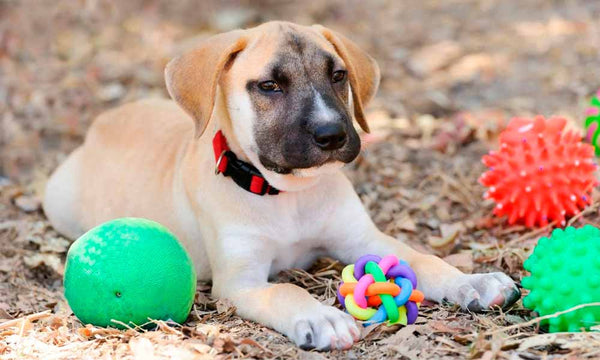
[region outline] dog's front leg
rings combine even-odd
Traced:
[[[352,195],[344,196],[344,202],[338,206],[339,212],[335,214],[336,220],[332,222],[339,225],[334,225],[335,240],[328,244],[333,256],[347,263],[355,262],[361,255],[372,254],[383,256],[389,254],[394,254],[408,262],[415,272],[418,280],[418,286],[424,293],[427,299],[439,302],[446,300],[458,304],[463,308],[473,311],[481,311],[494,306],[500,306],[505,307],[511,305],[519,299],[520,293],[513,280],[502,272],[479,274],[465,274],[436,256],[418,252],[402,242],[381,232],[374,224],[366,212],[357,195],[352,190]]]
[[[251,246],[252,241],[247,238],[242,241],[244,246],[235,246],[241,242],[231,239],[224,239],[222,244],[227,244],[227,253],[213,258],[213,283],[212,294],[217,297],[230,299],[236,308],[236,313],[241,317],[252,320],[272,328],[286,335],[303,349],[316,348],[321,350],[350,348],[359,338],[360,332],[356,324],[351,316],[333,307],[322,304],[314,298],[305,290],[292,284],[267,282],[273,254],[268,248]],[[261,240],[255,242],[265,244]]]
[[[424,293],[427,299],[439,302],[447,301],[461,305],[462,308],[477,312],[496,306],[505,307],[514,303],[521,294],[511,278],[501,272],[480,274],[465,274],[436,256],[417,252],[402,242],[382,233],[374,228],[352,247],[348,247],[337,255],[345,262],[353,262],[362,255],[370,253],[382,256],[389,254],[394,254],[408,262],[417,275],[418,286]]]

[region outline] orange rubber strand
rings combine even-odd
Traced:
[[[412,301],[416,303],[421,303],[424,299],[424,293],[418,290],[413,290],[410,297],[409,296],[409,301]]]
[[[424,299],[424,295],[421,291],[417,290],[413,290],[408,300],[417,303],[421,303]],[[381,300],[378,295],[377,297],[376,295],[368,298],[367,301],[368,306],[373,307],[379,306],[381,304]]]
[[[376,282],[369,285],[365,293],[366,296],[373,296],[382,294],[386,294],[390,295],[395,296],[399,294],[401,290],[399,286],[393,283],[387,282]],[[341,295],[345,297],[348,294],[353,294],[356,283],[344,283],[340,288]]]
[[[382,302],[379,296],[372,296],[367,298],[367,303],[369,307],[375,307],[379,306]]]

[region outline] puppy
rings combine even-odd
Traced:
[[[153,99],[125,105],[100,115],[90,128],[83,145],[74,151],[49,179],[43,207],[54,228],[73,240],[94,226],[111,219],[130,216],[148,218],[164,224],[176,234],[192,256],[199,279],[212,280],[214,296],[231,299],[239,315],[282,332],[303,348],[332,349],[348,348],[359,339],[359,330],[351,315],[316,301],[306,290],[290,284],[269,284],[269,277],[287,268],[304,268],[321,256],[330,256],[349,264],[364,254],[394,254],[408,262],[418,276],[420,289],[433,301],[447,300],[473,312],[514,303],[520,294],[513,281],[503,273],[465,274],[436,257],[418,252],[376,229],[341,168],[359,155],[360,141],[352,120],[368,133],[369,129],[363,110],[378,88],[380,73],[375,61],[348,38],[319,25],[309,27],[283,22],[269,22],[252,29],[231,31],[206,39],[198,48],[171,61],[165,71],[167,90],[174,101]]]

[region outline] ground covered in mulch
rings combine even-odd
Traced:
[[[370,52],[381,64],[383,76],[380,92],[367,113],[374,133],[363,136],[365,150],[347,172],[379,228],[423,251],[437,254],[467,272],[505,271],[518,281],[525,275],[522,265],[540,236],[549,234],[551,227],[531,230],[491,217],[492,203],[482,200],[483,187],[476,182],[484,169],[479,157],[496,146],[497,134],[512,116],[561,115],[580,128],[587,100],[600,84],[600,3],[592,1],[430,0],[397,2],[321,1],[195,2],[127,1],[0,1],[0,358],[107,358],[120,356],[133,359],[171,358],[424,358],[510,358],[539,359],[551,357],[599,358],[600,337],[594,333],[546,334],[521,302],[504,312],[498,311],[480,315],[465,313],[451,305],[435,304],[423,307],[416,326],[366,327],[363,339],[349,351],[324,353],[302,351],[276,332],[237,317],[227,301],[210,298],[210,284],[201,284],[189,320],[182,326],[158,322],[158,331],[123,331],[82,326],[71,313],[63,298],[61,276],[69,243],[52,229],[38,206],[45,181],[54,167],[80,143],[92,119],[104,110],[129,101],[150,96],[166,96],[161,71],[168,60],[210,34],[273,19],[286,19],[305,24],[321,23],[345,33]],[[274,280],[296,283],[310,290],[321,302],[332,303],[342,264],[322,258],[308,270],[289,270]],[[593,205],[568,223],[600,225],[596,192]]]

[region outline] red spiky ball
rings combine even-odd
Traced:
[[[493,199],[496,203],[494,214],[501,217],[507,214],[509,225],[519,221],[530,227],[537,225],[544,226],[553,221],[561,225],[565,225],[565,218],[574,215],[591,202],[591,190],[598,183],[594,175],[596,166],[593,160],[594,152],[593,146],[581,142],[581,135],[575,131],[565,129],[566,120],[562,118],[554,118],[546,119],[542,116],[538,116],[534,119],[516,118],[512,119],[505,130],[500,135],[500,151],[492,151],[482,159],[484,164],[491,168],[480,177],[479,182],[489,188],[483,197]]]

